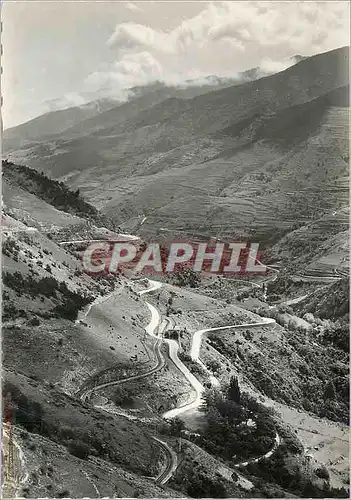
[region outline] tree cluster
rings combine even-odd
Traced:
[[[33,297],[40,295],[57,300],[58,304],[53,309],[54,314],[60,317],[71,320],[75,320],[80,309],[91,302],[92,298],[69,290],[65,282],[58,282],[54,277],[44,277],[36,281],[30,276],[24,276],[18,271],[13,273],[3,272],[3,284],[16,291],[20,295],[29,295]]]
[[[210,453],[214,454],[234,463],[264,454],[274,445],[275,427],[269,411],[254,399],[247,395],[241,393],[237,379],[232,377],[228,386],[223,392],[217,389],[210,389],[205,392],[205,398],[207,425],[203,435],[203,443]],[[254,421],[255,425],[251,427],[246,424],[249,419]]]
[[[4,159],[2,169],[4,177],[11,181],[13,181],[22,188],[35,195],[56,208],[65,212],[82,217],[91,219],[97,223],[115,230],[116,228],[114,224],[110,219],[103,215],[94,207],[88,203],[81,197],[79,189],[72,191],[62,182],[51,179],[44,174],[26,166],[18,165]]]

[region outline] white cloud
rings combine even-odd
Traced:
[[[86,101],[83,96],[76,92],[72,92],[66,94],[62,97],[45,101],[44,104],[47,108],[48,111],[54,111],[70,107],[79,106],[83,105]]]
[[[62,42],[56,34],[54,22],[53,39],[44,46],[37,47],[36,37],[31,24],[18,33],[4,30],[14,38],[11,43],[7,43],[7,67],[13,67],[13,75],[5,70],[5,105],[3,115],[5,121],[12,124],[38,113],[39,102],[58,94],[66,94],[62,99],[48,105],[54,109],[82,103],[105,94],[125,99],[128,94],[127,87],[144,84],[156,79],[175,84],[188,84],[189,78],[204,81],[207,76],[232,77],[241,71],[258,66],[268,71],[278,71],[291,64],[290,58],[297,53],[306,56],[349,44],[349,3],[345,1],[312,2],[308,1],[271,2],[240,1],[236,0],[231,2],[183,3],[170,2],[169,18],[162,14],[156,2],[139,2],[119,3],[118,19],[129,19],[129,22],[120,22],[110,34],[105,32],[105,26],[109,26],[111,13],[116,13],[115,7],[109,8],[96,8],[100,16],[86,16],[87,25],[77,17],[67,15],[68,3],[63,3],[54,11],[63,13],[70,29],[62,31],[60,16],[57,21],[61,33],[66,32]],[[85,29],[90,33],[96,26],[96,32],[91,35],[91,45],[86,44]],[[22,73],[30,76],[40,74],[41,78],[35,80],[22,78]],[[26,42],[29,30],[34,33],[33,43]],[[46,15],[54,18],[52,7],[48,5]],[[105,53],[101,37],[109,38]],[[91,67],[95,69],[81,85],[82,80]],[[22,55],[30,52],[28,67]],[[28,52],[21,49],[23,43],[28,43]],[[5,2],[11,10],[17,3]],[[78,94],[67,94],[81,86]],[[102,61],[94,67],[90,65],[92,61]],[[78,53],[83,63],[76,64]],[[198,14],[189,18],[189,10]],[[35,88],[35,95],[29,90],[31,86]],[[38,17],[35,11],[34,16],[36,26]],[[167,30],[160,29],[161,25],[168,26]],[[175,21],[183,16],[183,22]],[[188,7],[195,4],[197,9]],[[137,18],[138,23],[130,21]]]
[[[113,63],[108,71],[98,71],[91,74],[85,79],[85,88],[90,91],[98,90],[100,87],[112,95],[118,96],[122,98],[125,94],[124,89],[139,85],[146,84],[151,81],[164,80],[164,76],[162,67],[158,60],[149,52],[142,52],[127,54],[120,60]]]
[[[144,11],[143,10],[141,7],[133,3],[129,2],[126,5],[125,3],[125,8],[131,11],[140,12]]]
[[[96,87],[110,85],[116,90],[127,86],[142,84],[157,79],[170,83],[181,83],[188,79],[215,75],[225,77],[235,76],[238,72],[252,67],[261,66],[268,71],[280,71],[293,62],[290,58],[296,54],[309,55],[349,44],[348,4],[344,2],[265,2],[236,1],[207,3],[200,13],[194,17],[183,21],[180,25],[167,32],[132,22],[118,24],[108,41],[109,46],[115,51],[118,62],[111,64],[107,70],[97,71],[87,79],[87,83]]]
[[[273,73],[277,73],[284,70],[295,63],[295,62],[293,58],[286,59],[283,61],[275,61],[268,58],[264,59],[260,62],[260,69],[261,69],[263,73],[271,74]]]

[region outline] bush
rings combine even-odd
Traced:
[[[193,476],[190,483],[187,488],[187,492],[190,497],[195,498],[207,497],[214,498],[228,498],[228,494],[225,487],[222,482],[216,481],[204,475],[201,474]]]
[[[241,395],[238,380],[236,377],[231,377],[227,395],[228,399],[233,401],[238,404],[240,404],[240,399]]]
[[[35,433],[43,430],[43,409],[39,402],[29,400],[15,385],[6,380],[3,387],[3,394],[9,394],[15,407],[14,412],[14,417],[17,424],[24,427],[27,431]]]
[[[239,477],[239,476],[234,470],[231,475],[231,479],[235,482],[238,481]]]
[[[211,360],[206,363],[208,368],[213,372],[216,372],[221,366],[219,362],[215,360]]]
[[[141,488],[139,487],[134,490],[134,496],[135,498],[139,498],[145,496],[145,492],[144,488]]]
[[[318,467],[315,471],[316,476],[322,479],[329,480],[329,473],[326,467],[324,466],[320,466],[322,467]]]
[[[244,332],[244,337],[247,339],[245,340],[252,341],[254,337],[253,333],[249,330],[246,330],[245,334]]]
[[[89,303],[92,299],[88,297],[72,291],[68,288],[65,282],[59,282],[53,277],[46,277],[36,281],[30,276],[23,277],[21,273],[17,271],[13,273],[3,273],[3,283],[7,286],[15,291],[20,295],[27,294],[34,296],[43,295],[49,298],[60,298],[61,303],[54,308],[54,313],[58,316],[71,320],[76,320],[79,309],[80,309]]]
[[[76,440],[72,440],[68,445],[67,449],[68,449],[69,453],[81,459],[85,460],[88,458],[90,450],[88,446],[84,443],[82,441]]]
[[[201,284],[201,280],[200,273],[194,271],[190,268],[185,266],[180,267],[179,265],[178,271],[174,273],[173,281],[176,286],[183,287],[189,286],[192,288],[196,288]]]
[[[29,487],[28,487],[23,487],[22,490],[23,495],[26,499],[28,495],[29,495],[30,489]]]
[[[129,408],[133,406],[133,398],[129,393],[127,389],[120,386],[117,386],[112,397],[112,400],[114,404],[123,408]]]
[[[39,326],[40,324],[40,322],[38,318],[35,317],[33,318],[29,321],[29,325],[34,326]]]
[[[79,307],[78,307],[73,303],[69,301],[65,301],[64,303],[55,307],[53,311],[57,315],[63,318],[73,321],[77,319],[78,315]]]
[[[57,497],[60,498],[70,498],[71,496],[71,492],[70,494],[69,490],[66,489],[62,491],[57,493]]]
[[[216,389],[206,391],[204,397],[206,405],[207,426],[204,428],[202,446],[210,453],[230,461],[235,453],[236,461],[262,455],[273,447],[275,436],[275,424],[268,410],[262,405],[246,394],[240,394],[236,379],[232,378],[229,390],[223,391]],[[253,429],[244,424],[249,418],[254,419],[256,425]],[[228,391],[231,397],[235,400],[228,398]]]
[[[333,381],[329,381],[326,385],[324,389],[324,393],[323,395],[325,400],[334,400],[336,396],[335,386],[334,385]]]
[[[181,431],[181,430],[185,429],[185,425],[183,421],[178,417],[176,417],[170,420],[170,432],[172,435],[179,436]]]

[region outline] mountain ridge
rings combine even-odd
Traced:
[[[24,140],[33,141],[61,133],[77,125],[81,122],[98,115],[110,109],[115,108],[147,95],[152,101],[152,95],[162,94],[159,99],[156,98],[155,103],[170,96],[178,96],[182,99],[192,98],[195,95],[209,92],[214,89],[224,87],[258,78],[264,73],[258,68],[254,68],[240,73],[238,77],[223,77],[209,76],[203,79],[193,80],[187,80],[182,84],[167,84],[160,81],[152,82],[146,85],[133,87],[124,90],[127,96],[126,100],[110,97],[100,97],[79,106],[67,107],[50,111],[18,125],[5,129],[3,135],[5,142],[5,146],[10,149],[16,146],[19,142]],[[142,102],[139,102],[139,106],[142,106]]]
[[[253,237],[271,240],[292,228],[294,218],[300,221],[338,209],[344,203],[346,166],[344,159],[348,154],[346,132],[348,96],[347,92],[348,78],[346,66],[349,50],[344,47],[304,59],[282,72],[250,82],[214,91],[185,100],[172,96],[150,107],[144,96],[81,123],[52,140],[39,146],[12,152],[9,157],[45,171],[56,179],[64,178],[72,188],[78,189],[98,207],[128,229],[128,222],[142,213],[148,217],[141,231],[157,234],[161,227],[174,232],[177,236],[198,231],[211,236],[210,231],[220,231],[228,237]],[[329,171],[327,162],[331,156],[334,162],[334,172]],[[303,194],[308,189],[310,199]],[[145,108],[139,105],[145,99]]]

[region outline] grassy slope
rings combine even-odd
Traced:
[[[80,326],[61,318],[50,318],[54,307],[60,303],[60,296],[45,296],[44,292],[34,295],[28,291],[24,293],[5,284],[3,300],[5,313],[10,307],[25,311],[16,318],[4,317],[3,344],[5,366],[11,366],[29,375],[33,374],[61,386],[66,390],[78,390],[79,386],[101,366],[106,368],[117,363],[127,362],[137,353],[139,362],[145,363],[149,361],[150,341],[145,336],[143,328],[148,321],[149,313],[145,306],[123,280],[115,279],[115,290],[109,299],[99,305],[93,306],[91,312]],[[62,247],[39,232],[30,233],[26,232],[18,233],[8,231],[4,238],[4,251],[9,248],[9,255],[3,255],[3,273],[11,273],[19,271],[23,277],[37,281],[44,278],[54,278],[59,283],[64,282],[71,291],[93,297],[103,294],[111,293],[111,285],[103,280],[98,282],[89,277],[79,273],[80,261]],[[39,326],[33,326],[30,321],[38,316],[40,322]],[[48,359],[56,359],[55,364],[48,363]],[[38,341],[42,345],[42,349],[38,349]],[[9,245],[10,240],[16,246]]]
[[[310,312],[319,317],[334,320],[343,319],[349,315],[349,280],[346,278],[339,281],[339,282],[323,288],[312,294],[295,306],[302,312]]]
[[[99,225],[105,225],[115,228],[111,220],[99,213],[97,209],[83,199],[80,195],[79,190],[73,191],[68,188],[63,182],[59,182],[48,178],[44,173],[40,173],[35,170],[22,165],[20,166],[5,160],[3,163],[3,178],[6,179],[6,188],[12,190],[21,189],[21,196],[16,197],[21,199],[25,191],[32,202],[38,198],[42,203],[44,202],[52,215],[53,207],[61,216],[69,214],[76,218],[70,222],[73,223],[82,218]],[[39,211],[38,205],[35,210]],[[29,196],[33,194],[36,198]]]
[[[86,497],[93,498],[99,495],[103,497],[134,497],[147,494],[151,497],[174,497],[180,495],[176,491],[166,487],[159,487],[151,480],[144,478],[136,473],[128,472],[119,464],[112,464],[108,461],[91,456],[88,460],[82,460],[70,454],[64,446],[58,445],[49,439],[23,431],[16,431],[16,437],[22,448],[27,458],[27,464],[29,476],[28,484],[21,490],[33,497],[56,497],[66,491],[65,496],[76,498]],[[71,474],[73,469],[75,473]]]
[[[44,384],[6,369],[5,374],[4,391],[12,391],[12,401],[17,401],[16,419],[17,425],[21,422],[28,429],[44,435],[55,442],[67,446],[72,438],[80,441],[89,446],[90,454],[104,458],[115,464],[144,475],[152,475],[156,470],[157,463],[152,459],[155,455],[155,447],[147,432],[138,424],[117,416],[112,416],[83,404],[59,391],[51,388],[48,384]],[[21,396],[23,393],[30,402],[31,407],[26,404]],[[36,410],[33,409],[36,404]]]
[[[49,229],[56,226],[61,227],[76,224],[83,222],[81,218],[61,211],[56,209],[51,205],[29,192],[24,190],[19,186],[14,184],[10,184],[7,180],[3,178],[2,183],[2,188],[4,208],[5,212],[16,219],[21,221],[28,226],[33,226],[42,229]]]
[[[318,218],[314,221],[308,222],[295,229],[278,241],[269,252],[269,256],[272,260],[284,262],[287,265],[293,266],[294,271],[304,270],[307,275],[319,275],[323,276],[334,275],[333,270],[337,268],[346,270],[348,268],[349,254],[349,211],[348,207],[344,207],[339,210],[325,214]]]

